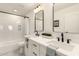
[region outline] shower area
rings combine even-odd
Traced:
[[[23,56],[24,54],[24,17],[13,15],[6,13],[0,12],[0,55],[3,56]]]

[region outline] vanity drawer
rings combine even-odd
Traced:
[[[32,55],[33,56],[39,56],[39,52],[34,52],[33,50]]]
[[[33,41],[32,40],[31,46],[32,44],[32,50],[35,51],[39,51],[39,44]]]

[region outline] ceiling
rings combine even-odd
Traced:
[[[40,5],[37,3],[0,3],[0,11],[6,12],[18,15],[24,16],[29,12],[34,9],[37,5]],[[60,9],[68,7],[77,3],[55,3],[55,11],[60,10]]]
[[[0,11],[6,12],[18,15],[25,16],[29,11],[34,9],[38,4],[30,3],[0,3]]]
[[[55,11],[61,10],[61,9],[72,6],[78,3],[55,3],[54,7]]]

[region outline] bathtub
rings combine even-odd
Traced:
[[[24,41],[9,41],[5,42],[0,42],[0,56],[23,56],[24,54]]]

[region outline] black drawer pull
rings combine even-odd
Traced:
[[[33,46],[37,47],[37,45],[33,44]]]
[[[36,56],[38,55],[34,52],[32,53]]]

